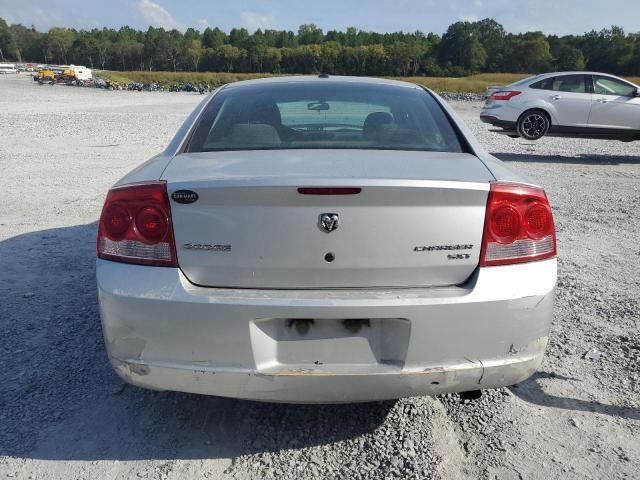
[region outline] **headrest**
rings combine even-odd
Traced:
[[[276,104],[272,103],[267,103],[265,104],[257,104],[250,110],[250,123],[262,123],[271,125],[278,128],[282,123],[280,111]]]
[[[375,132],[383,125],[393,123],[393,119],[392,115],[386,112],[373,112],[366,117],[363,127],[363,135],[367,135],[371,134]]]

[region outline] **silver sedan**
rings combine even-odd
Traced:
[[[165,151],[122,178],[108,193],[100,219],[97,246],[97,279],[103,330],[109,358],[116,372],[126,381],[142,387],[269,401],[296,402],[355,402],[476,390],[510,385],[526,379],[539,367],[548,341],[556,279],[556,238],[551,210],[544,190],[486,153],[448,105],[434,93],[416,85],[393,81],[320,75],[239,82],[216,90],[191,114]]]
[[[640,87],[625,80],[611,75],[595,72],[557,72],[527,78],[504,87],[494,87],[480,115],[481,121],[503,128],[497,133],[503,133],[515,138],[522,137],[528,140],[537,140],[546,135],[553,136],[596,138],[626,141],[640,140]]]

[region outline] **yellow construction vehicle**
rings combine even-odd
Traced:
[[[55,83],[56,79],[56,75],[54,71],[49,69],[43,69],[38,71],[37,76],[38,83],[42,85],[42,84],[47,83]]]
[[[62,78],[65,80],[77,80],[77,75],[75,70],[71,69],[65,69],[62,73]]]

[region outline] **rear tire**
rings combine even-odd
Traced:
[[[521,115],[517,123],[517,130],[520,136],[528,140],[537,140],[543,137],[547,132],[550,126],[550,121],[548,115],[543,110],[528,110]]]

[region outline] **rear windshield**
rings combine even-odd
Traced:
[[[537,75],[533,76],[530,76],[520,80],[512,83],[508,85],[508,86],[512,87],[524,85],[540,76],[541,75]]]
[[[331,81],[303,81],[274,84],[259,84],[226,88],[217,93],[202,115],[187,148],[188,152],[277,149],[374,149],[461,152],[462,148],[452,125],[440,106],[430,94],[420,88]]]

